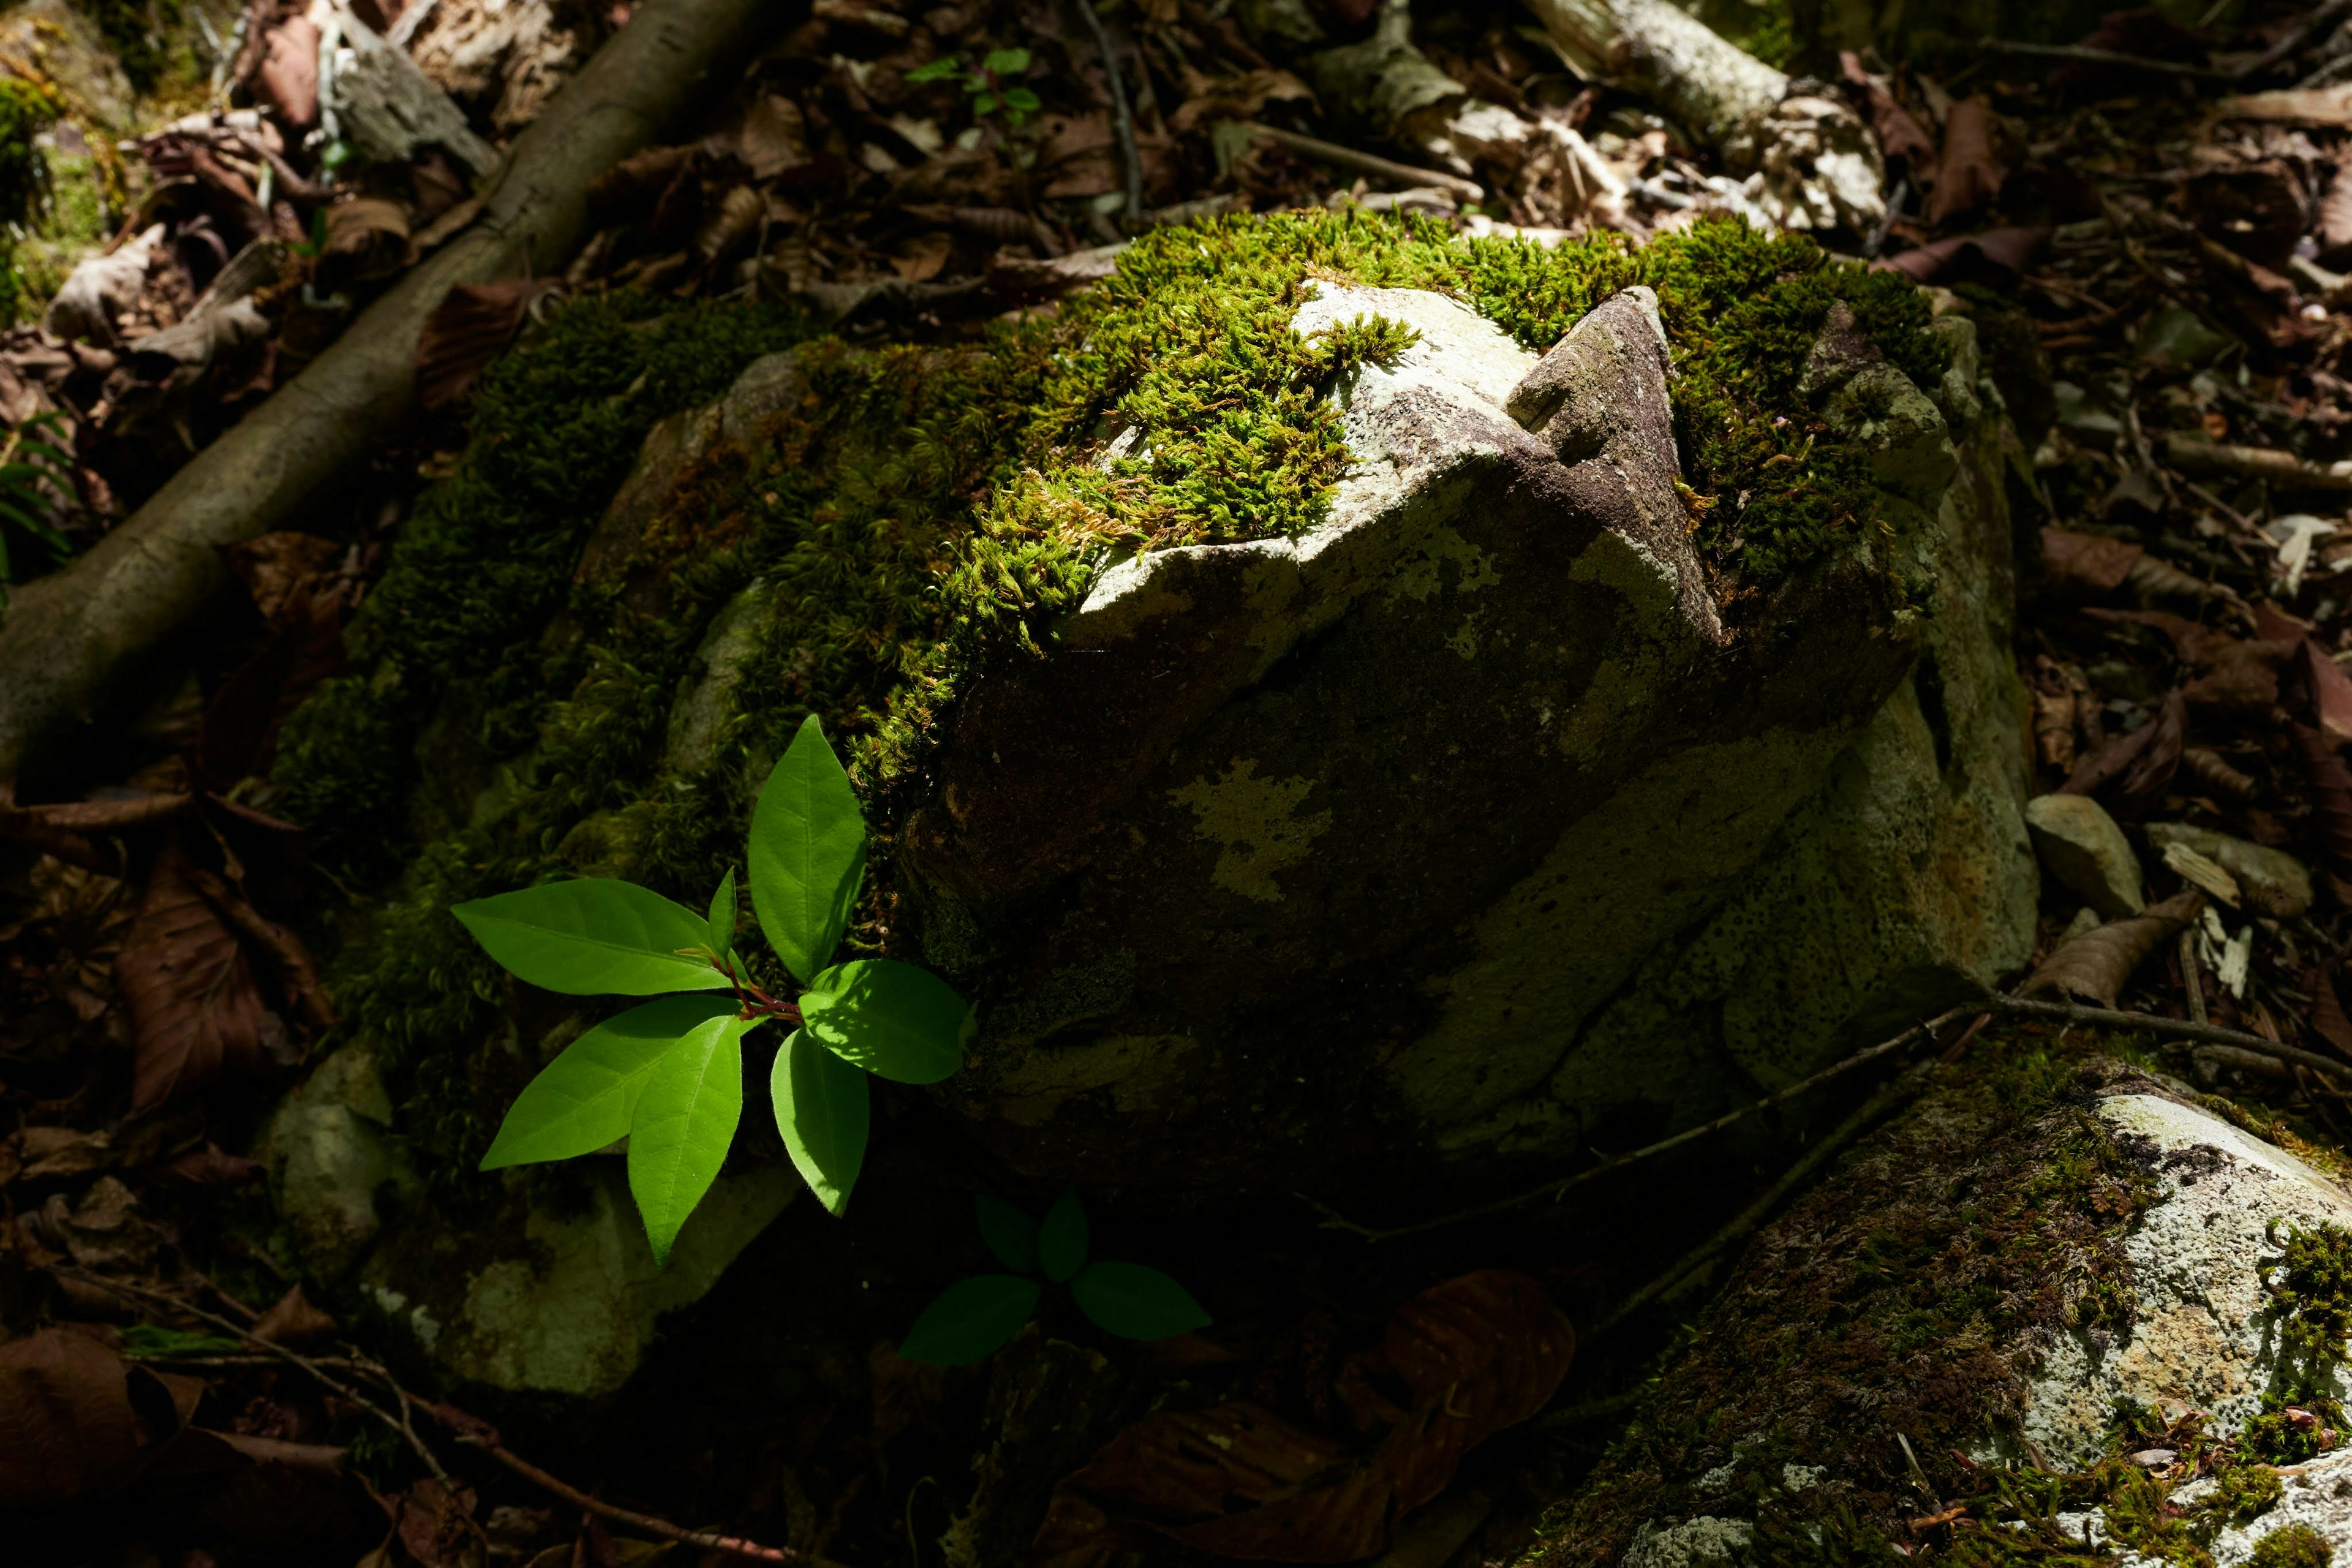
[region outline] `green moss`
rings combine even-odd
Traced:
[[[82,0],[83,8],[89,13],[135,91],[151,93],[166,77],[186,68],[180,58],[190,53],[185,41],[178,37],[184,14],[181,0]]]
[[[38,208],[47,188],[47,171],[37,138],[57,120],[63,108],[61,98],[47,83],[0,72],[0,321],[13,321],[39,301],[17,267],[16,237]]]
[[[2256,1542],[2248,1560],[2249,1568],[2326,1568],[2332,1559],[2332,1547],[2320,1532],[2309,1525],[2290,1524],[2271,1531]]]
[[[461,1174],[530,1066],[526,1052],[478,1052],[507,987],[446,912],[452,902],[567,871],[627,875],[688,901],[705,898],[737,846],[751,790],[805,714],[821,714],[887,826],[897,786],[918,775],[936,716],[971,672],[1035,652],[1108,559],[1145,548],[1303,533],[1321,521],[1349,459],[1331,385],[1358,365],[1392,363],[1412,334],[1374,317],[1302,341],[1290,321],[1316,279],[1449,290],[1541,351],[1608,295],[1637,282],[1656,288],[1679,374],[1674,393],[1700,545],[1731,587],[1801,569],[1864,538],[1878,521],[1864,459],[1806,417],[1795,390],[1806,354],[1832,305],[1844,300],[1894,362],[1930,385],[1944,366],[1921,294],[1898,279],[1832,262],[1812,243],[1709,222],[1638,251],[1612,238],[1544,248],[1346,211],[1227,219],[1146,236],[1102,286],[967,347],[857,350],[831,339],[801,344],[808,400],[700,464],[630,557],[574,581],[583,540],[656,418],[717,396],[752,356],[804,337],[793,321],[707,306],[648,322],[644,301],[578,301],[487,377],[456,472],[422,500],[351,634],[356,668],[302,710],[280,751],[278,809],[312,826],[321,857],[358,882],[377,886],[404,863],[397,890],[336,967],[335,993],[379,1047],[429,1168]],[[761,598],[735,703],[708,755],[666,763],[667,717],[712,615],[756,581]],[[889,894],[886,852],[856,942],[882,942]],[[1098,465],[1104,444],[1129,429],[1134,456]]]
[[[2284,1490],[2276,1470],[2267,1464],[2233,1465],[2218,1472],[2215,1497],[2210,1506],[2220,1517],[2235,1525],[2247,1525],[2279,1502]]]

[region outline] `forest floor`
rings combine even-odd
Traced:
[[[284,715],[339,666],[339,636],[423,487],[451,470],[480,370],[565,298],[622,290],[801,309],[858,341],[963,342],[1105,274],[1133,222],[1350,202],[1483,233],[1511,225],[1544,238],[1604,223],[1636,239],[1727,200],[1714,159],[1636,97],[1580,82],[1507,6],[1449,6],[1415,35],[1429,58],[1482,99],[1580,129],[1631,194],[1621,209],[1588,211],[1582,187],[1486,169],[1382,172],[1417,154],[1323,115],[1314,91],[1219,6],[1156,0],[1108,16],[1126,92],[1114,96],[1093,31],[1068,7],[823,0],[744,65],[694,134],[627,161],[594,190],[594,236],[562,277],[478,289],[436,318],[418,363],[426,414],[326,516],[237,552],[250,603],[212,627],[171,686],[0,826],[0,1501],[15,1509],[10,1561],[179,1568],[251,1563],[468,1565],[766,1560],[928,1565],[981,1465],[1015,1466],[1024,1401],[1066,1401],[1116,1426],[1173,1403],[1229,1452],[1244,1402],[1286,1440],[1331,1443],[1367,1394],[1367,1350],[1391,1322],[1449,1313],[1521,1358],[1489,1364],[1511,1422],[1427,1510],[1415,1568],[1507,1555],[1609,1437],[1694,1298],[1686,1289],[1606,1341],[1589,1327],[1670,1255],[1591,1266],[1612,1235],[1598,1204],[1469,1223],[1385,1250],[1299,1212],[1155,1232],[1154,1255],[1219,1310],[1217,1328],[1112,1359],[1030,1337],[995,1374],[914,1367],[866,1298],[819,1283],[876,1267],[850,1243],[817,1243],[730,1279],[620,1403],[586,1423],[545,1409],[461,1410],[313,1300],[282,1257],[251,1139],[269,1100],[334,1038],[336,1015],[296,915],[324,886],[260,781]],[[2352,26],[2338,4],[2193,32],[2131,12],[2058,57],[1988,52],[1928,68],[1847,57],[1835,84],[1886,149],[1891,222],[1831,247],[1900,268],[1971,317],[2042,488],[2016,519],[2039,786],[2094,797],[2126,825],[2162,820],[2228,837],[2135,837],[2150,900],[2194,888],[2212,905],[2190,925],[2082,921],[2075,890],[2045,893],[2042,952],[2088,940],[2109,1001],[2214,1023],[2347,1064],[2340,1076],[2236,1046],[2180,1046],[2175,1067],[2331,1142],[2352,1142],[2352,1025],[2336,990],[2352,928]],[[258,0],[242,21],[186,8],[176,31],[110,33],[141,89],[110,108],[86,71],[49,70],[0,161],[28,218],[23,324],[0,337],[0,409],[19,468],[0,468],[0,540],[18,582],[68,561],[302,366],[464,217],[468,174],[446,150],[343,166],[320,120],[306,13]],[[491,143],[511,135],[629,10],[546,12],[488,70],[464,64],[477,9],[444,0],[412,40]],[[738,1387],[766,1291],[831,1291],[833,1325],[790,1375]],[[1497,1281],[1506,1268],[1537,1279],[1588,1337],[1573,1369],[1547,1314]],[[2294,855],[2318,881],[2306,903],[2239,842]],[[1106,1525],[1047,1553],[1076,1568],[1118,1545]],[[1344,37],[1372,7],[1329,0],[1314,11]],[[1204,1484],[1138,1460],[1140,1489]],[[1055,1473],[995,1480],[1034,1503]]]

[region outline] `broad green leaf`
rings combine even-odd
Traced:
[[[821,1203],[835,1216],[843,1214],[867,1145],[870,1123],[870,1091],[866,1074],[795,1030],[778,1051],[771,1078],[772,1096],[779,1130],[794,1165]]]
[[[1066,1187],[1049,1209],[1038,1230],[1038,1264],[1048,1279],[1056,1282],[1067,1281],[1084,1267],[1089,1247],[1089,1228],[1083,1208],[1074,1188]]]
[[[1136,1264],[1103,1261],[1091,1264],[1072,1281],[1073,1294],[1082,1310],[1094,1323],[1115,1335],[1140,1341],[1160,1340],[1208,1326],[1212,1320],[1181,1286],[1162,1271]]]
[[[593,1027],[575,1040],[527,1085],[509,1109],[479,1169],[488,1171],[518,1164],[572,1158],[605,1147],[630,1131],[633,1115],[647,1079],[667,1051],[694,1031],[737,1010],[732,997],[682,994],[643,1004]]]
[[[976,116],[984,116],[992,112],[999,107],[999,100],[995,92],[982,91],[974,100],[973,106]]]
[[[977,1220],[983,1237],[992,1255],[1006,1268],[1023,1273],[1034,1273],[1038,1268],[1038,1224],[1032,1216],[1009,1202],[985,1194],[976,1194]]]
[[[925,1308],[897,1352],[903,1359],[933,1364],[958,1365],[979,1361],[1003,1346],[1021,1329],[1035,1310],[1043,1288],[1034,1279],[1004,1275],[981,1275],[961,1281],[945,1290]]]
[[[861,884],[866,848],[866,826],[855,795],[815,717],[811,714],[767,780],[754,809],[749,847],[750,878],[755,911],[766,936],[793,975],[806,985],[824,967],[845,931]]]
[[[665,1268],[679,1229],[717,1177],[736,1132],[742,1103],[740,1038],[758,1021],[724,1016],[709,1020],[677,1041],[656,1065],[641,1091],[631,1124],[627,1163],[630,1186],[646,1226],[657,1268]]]
[[[970,1006],[942,980],[919,967],[890,960],[856,960],[822,972],[799,1001],[805,1027],[823,1044],[857,1065],[887,1079],[912,1084],[929,1084],[952,1076],[962,1065],[964,1044],[974,1026]]]
[[[1003,95],[1004,104],[1009,110],[1023,113],[1034,112],[1042,107],[1042,101],[1035,93],[1025,88],[1013,88],[1005,90]]]
[[[726,988],[730,981],[704,957],[692,954],[709,942],[709,920],[640,886],[612,879],[582,879],[531,888],[455,906],[454,911],[494,960],[522,980],[543,989],[571,994],[654,994],[665,992]]]
[[[734,870],[730,866],[712,898],[708,918],[709,939],[714,952],[724,963],[730,960],[739,911]]]
[[[1026,70],[1032,62],[1031,50],[1020,47],[992,49],[984,58],[985,69],[1000,76],[1014,74]]]
[[[957,57],[948,56],[934,59],[906,73],[904,79],[910,82],[930,82],[951,79],[961,74],[962,69]]]

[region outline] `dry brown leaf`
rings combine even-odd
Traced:
[[[1933,175],[1937,155],[1936,144],[1916,118],[1865,70],[1858,56],[1851,51],[1842,51],[1839,58],[1843,79],[1863,92],[1872,127],[1886,159],[1904,158],[1914,183]]]
[[[243,1156],[232,1155],[209,1142],[203,1149],[179,1155],[162,1169],[164,1174],[197,1186],[237,1186],[258,1178],[266,1169],[259,1162]]]
[[[2306,986],[2313,997],[2307,1022],[2310,1029],[2343,1057],[2352,1060],[2352,1016],[2347,1016],[2326,965],[2315,965],[2307,972]]]
[[[134,1034],[132,1115],[145,1113],[184,1095],[199,1091],[226,1071],[251,1072],[265,1060],[265,1033],[277,1022],[265,1007],[246,953],[235,932],[198,889],[176,847],[166,847],[156,867],[118,958],[118,981],[129,1002]]]
[[[90,1336],[52,1327],[0,1346],[0,1508],[51,1505],[119,1489],[143,1470],[178,1431],[202,1384],[129,1367],[113,1350]]]
[[[2339,268],[2347,255],[2352,257],[2352,158],[2338,158],[2327,176],[2324,194],[2319,204],[2316,231],[2322,264]]]
[[[2187,732],[2187,704],[2182,691],[2168,692],[2153,718],[2130,733],[2113,739],[2078,763],[2059,794],[2098,795],[2113,814],[2126,816],[2141,815],[2158,805],[2178,771]]]
[[[2218,752],[2209,747],[2184,747],[2181,757],[2183,770],[2206,790],[2224,798],[2242,801],[2252,799],[2260,787],[2252,777],[2238,770]]]
[[[1980,94],[1954,104],[1945,122],[1943,145],[1936,167],[1935,182],[1928,207],[1929,222],[1937,225],[1990,205],[1997,197],[2007,173],[1993,153],[1993,114],[1989,100]]]
[[[2319,731],[2296,723],[2291,730],[2303,763],[2313,807],[2313,817],[2327,868],[2340,879],[2352,879],[2352,774],[2334,744]]]
[[[1314,103],[1314,94],[1301,79],[1287,71],[1265,68],[1213,79],[1195,71],[1186,71],[1186,100],[1170,118],[1170,128],[1179,135],[1189,133],[1207,120],[1254,121],[1266,103],[1275,101]]]
[[[766,181],[788,168],[808,158],[804,116],[799,105],[790,99],[769,93],[761,97],[747,116],[736,137],[736,152],[756,181]]]
[[[912,237],[892,247],[892,267],[901,278],[913,282],[927,281],[938,276],[944,268],[953,246],[950,238],[946,233],[931,232]]]
[[[2144,552],[2144,547],[2120,540],[2045,526],[2042,532],[2045,583],[2052,590],[2074,597],[2092,597],[2108,594],[2122,586]]]
[[[1153,1415],[1128,1428],[1057,1489],[1032,1553],[1046,1568],[1097,1568],[1145,1528],[1216,1555],[1264,1561],[1345,1563],[1378,1554],[1398,1518],[1444,1491],[1468,1449],[1544,1406],[1557,1389],[1573,1354],[1574,1332],[1538,1284],[1523,1275],[1496,1269],[1465,1276],[1426,1291],[1399,1310],[1375,1350],[1350,1360],[1339,1378],[1339,1392],[1362,1430],[1383,1434],[1369,1455],[1295,1426],[1254,1403],[1237,1402],[1202,1411]]]
[[[325,1338],[336,1332],[336,1320],[309,1303],[299,1282],[257,1321],[251,1331],[255,1338],[294,1348]]]
[[[430,410],[447,406],[466,395],[482,373],[509,344],[534,300],[561,286],[560,279],[508,279],[484,285],[454,285],[421,331],[417,350],[417,394],[420,404]]]
[[[332,541],[297,531],[274,531],[227,547],[223,553],[229,565],[247,591],[265,620],[276,626],[283,621],[292,595],[309,583],[333,571],[343,555],[345,547]]]
[[[695,252],[705,265],[719,260],[754,235],[764,219],[767,200],[757,189],[746,184],[730,186],[698,228],[695,239]],[[944,249],[940,259],[945,260]]]
[[[2178,934],[2204,908],[2204,895],[2190,889],[2149,907],[2137,915],[2106,923],[2058,947],[2020,988],[2019,995],[2053,994],[2111,1007],[2138,965],[2163,942]]]

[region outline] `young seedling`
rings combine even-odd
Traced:
[[[1033,57],[1026,48],[1004,48],[989,51],[977,67],[967,69],[955,56],[941,57],[906,74],[907,81],[922,83],[961,79],[967,93],[972,96],[972,108],[976,118],[983,118],[1002,109],[1009,127],[1017,129],[1043,105],[1035,93],[1024,87],[1005,85],[1007,79],[1027,70]]]
[[[917,966],[883,958],[831,963],[856,902],[865,869],[867,829],[845,773],[812,715],[770,775],[754,809],[749,844],[751,896],[762,934],[803,990],[783,1001],[753,984],[734,950],[738,908],[735,872],[730,868],[704,915],[627,881],[595,878],[557,882],[458,905],[454,911],[494,960],[526,983],[566,994],[661,995],[589,1029],[533,1079],[511,1106],[480,1169],[578,1157],[628,1137],[627,1174],[657,1262],[664,1268],[682,1224],[714,1182],[742,1112],[741,1039],[771,1020],[789,1027],[769,1079],[776,1121],[795,1167],[830,1213],[842,1214],[862,1163],[870,1127],[868,1073],[911,1085],[940,1081],[961,1068],[972,1011],[943,981]]]
[[[976,1199],[978,1224],[990,1251],[1012,1274],[980,1274],[950,1287],[925,1308],[897,1352],[905,1360],[950,1366],[978,1362],[1003,1346],[1027,1322],[1042,1299],[1045,1282],[1067,1284],[1080,1310],[1099,1328],[1124,1338],[1152,1342],[1205,1327],[1213,1321],[1181,1285],[1160,1270],[1136,1264],[1105,1260],[1087,1262],[1090,1232],[1076,1191],[1066,1188],[1041,1223],[1010,1203],[982,1194]]]

